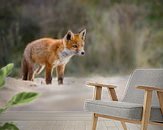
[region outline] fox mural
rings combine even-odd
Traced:
[[[43,38],[33,41],[27,45],[24,51],[22,62],[22,79],[25,80],[29,80],[33,81],[36,74],[37,76],[45,67],[45,78],[46,84],[51,84],[52,82],[52,76],[53,68],[56,68],[56,71],[58,80],[58,84],[63,84],[64,72],[66,65],[69,61],[74,55],[84,56],[85,54],[84,48],[85,42],[86,33],[86,29],[83,29],[83,30],[76,34],[74,34],[70,29],[67,33],[62,39]],[[38,67],[35,71],[34,69],[35,67],[33,66],[38,66]]]

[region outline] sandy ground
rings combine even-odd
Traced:
[[[20,106],[12,108],[9,110],[30,111],[83,111],[84,101],[87,99],[91,99],[93,95],[93,87],[88,87],[87,88],[86,83],[90,81],[95,82],[117,85],[116,91],[119,99],[121,98],[124,92],[125,86],[128,79],[128,76],[113,77],[104,77],[96,76],[87,78],[82,78],[66,77],[64,80],[64,85],[58,85],[56,79],[53,79],[53,81],[52,85],[47,85],[43,83],[45,79],[39,78],[35,79],[35,82],[23,81],[20,79],[8,78],[6,79],[6,83],[3,89],[0,90],[0,106],[3,106],[7,100],[8,100],[14,95],[19,92],[26,91],[32,91],[37,92],[41,94],[39,98],[35,101],[27,105]],[[104,89],[102,98],[104,99],[108,98],[108,94],[106,89]]]

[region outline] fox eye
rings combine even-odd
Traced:
[[[78,46],[76,45],[72,45],[73,48],[78,48]]]

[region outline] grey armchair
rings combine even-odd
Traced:
[[[120,121],[124,129],[124,130],[128,130],[127,129],[125,122],[139,124],[141,124],[141,130],[147,130],[148,124],[158,125],[163,126],[163,69],[138,69],[133,72],[133,73],[130,77],[130,78],[127,84],[124,96],[119,102],[115,90],[116,86],[110,85],[106,85],[98,83],[88,83],[88,86],[95,86],[94,100],[86,100],[85,105],[85,110],[93,113],[92,130],[96,130],[97,120],[98,122],[98,117],[108,118],[111,119]],[[107,100],[101,100],[101,95],[102,89],[103,87],[107,88],[110,95],[112,99],[112,101]]]

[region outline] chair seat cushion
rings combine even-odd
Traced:
[[[110,116],[123,118],[133,120],[141,120],[142,118],[143,105],[141,104],[131,103],[115,101],[101,100],[86,100],[85,105],[85,110],[90,112],[94,112],[94,113],[106,115]],[[163,114],[162,116],[160,108],[156,107],[152,107],[151,115],[150,120],[156,122],[163,122]]]

